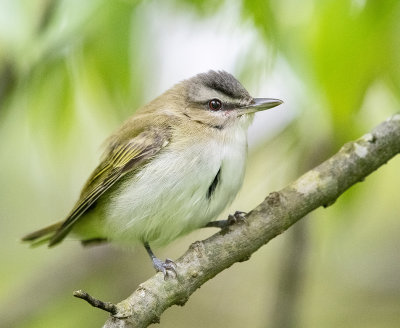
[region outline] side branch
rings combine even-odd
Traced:
[[[291,184],[280,191],[271,193],[263,202],[247,215],[245,224],[237,224],[224,229],[205,240],[193,243],[185,254],[175,262],[177,266],[177,279],[164,280],[163,275],[159,273],[140,285],[137,290],[125,300],[116,305],[116,312],[106,323],[104,327],[108,328],[117,327],[146,327],[150,324],[158,322],[161,315],[167,308],[173,305],[184,305],[192,293],[204,283],[235,263],[248,260],[255,251],[275,237],[283,232],[308,213],[321,206],[330,206],[346,190],[356,183],[360,181],[400,152],[400,114],[397,114],[381,124],[372,131],[356,141],[345,144],[338,153]]]
[[[100,300],[96,299],[91,296],[86,292],[81,290],[80,290],[73,292],[73,296],[84,300],[94,307],[96,307],[108,312],[114,315],[116,314],[118,310],[116,305],[113,304],[108,302],[104,302]]]

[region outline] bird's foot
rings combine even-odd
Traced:
[[[177,268],[176,264],[170,259],[168,258],[164,261],[161,260],[156,257],[152,258],[153,265],[157,272],[162,272],[164,276],[164,279],[167,279],[167,277],[172,276],[176,278],[177,276],[176,268]]]
[[[233,215],[231,214],[229,215],[227,220],[229,225],[231,225],[239,223],[243,223],[247,224],[246,217],[247,213],[242,211],[236,211]]]
[[[176,278],[177,277],[177,273],[176,271],[177,267],[175,263],[170,259],[167,258],[165,261],[163,261],[156,257],[151,249],[149,244],[144,242],[144,246],[152,261],[153,265],[157,272],[162,272],[164,276],[164,280],[170,275],[175,277]]]
[[[241,223],[247,223],[245,216],[246,218],[247,212],[237,211],[233,214],[229,215],[227,220],[221,220],[208,222],[205,227],[216,227],[222,229],[223,229],[234,224]]]

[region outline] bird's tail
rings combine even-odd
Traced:
[[[61,221],[41,229],[33,232],[26,235],[20,239],[24,242],[26,242],[30,243],[31,247],[33,247],[41,245],[48,242],[52,237],[56,231],[60,228],[63,222],[64,221]]]

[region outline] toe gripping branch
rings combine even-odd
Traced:
[[[246,218],[247,212],[237,211],[232,215],[231,213],[228,217],[228,219],[224,220],[212,221],[206,224],[205,227],[214,227],[218,228],[223,229],[227,227],[241,222],[246,223],[247,223]]]
[[[168,258],[164,261],[161,260],[155,256],[148,243],[145,243],[144,246],[152,261],[153,265],[157,272],[162,272],[164,276],[164,279],[168,279],[166,278],[170,276],[177,278],[177,273],[176,271],[177,267],[175,263],[170,259]]]

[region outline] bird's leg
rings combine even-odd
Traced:
[[[172,260],[167,258],[165,261],[163,261],[157,258],[152,251],[149,244],[144,242],[144,246],[152,261],[153,265],[157,272],[162,272],[164,276],[164,279],[171,274],[172,274],[176,277],[177,276],[176,269],[176,265]]]
[[[213,227],[220,228],[222,229],[239,222],[243,222],[246,223],[246,218],[247,212],[237,211],[232,215],[231,213],[228,217],[228,219],[224,220],[212,221],[206,224],[205,227]]]

